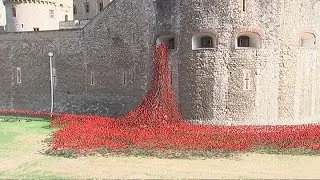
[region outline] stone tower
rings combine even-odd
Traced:
[[[241,0],[226,0],[222,1],[214,0],[157,0],[155,5],[156,13],[156,34],[159,42],[173,43],[174,47],[171,52],[171,61],[173,73],[173,82],[179,101],[180,108],[184,116],[192,121],[217,124],[296,124],[319,119],[319,99],[316,95],[319,91],[319,66],[317,60],[319,56],[319,47],[316,40],[318,35],[320,24],[320,15],[317,1],[311,0],[304,1],[298,0],[289,1]]]
[[[25,31],[36,31],[51,30],[55,30],[59,29],[59,21],[73,20],[73,0],[46,0],[42,1],[38,0],[3,0],[6,10],[7,22],[6,31],[10,32]]]

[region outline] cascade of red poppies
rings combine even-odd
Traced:
[[[169,67],[168,52],[168,47],[166,44],[156,45],[154,56],[154,66],[152,78],[150,87],[146,95],[142,101],[139,106],[120,118],[120,122],[126,125],[133,126],[154,126],[171,123],[182,122],[184,121],[180,113],[175,99],[174,94],[172,87],[171,76],[171,72]]]

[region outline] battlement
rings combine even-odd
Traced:
[[[72,1],[68,0],[3,0],[3,2],[4,4],[13,3],[17,4],[22,3],[30,3],[47,4],[61,6],[61,5],[64,6],[68,6],[72,7],[73,3]]]

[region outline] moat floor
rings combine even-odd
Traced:
[[[122,178],[126,179],[139,178],[312,178],[316,179],[320,178],[320,156],[310,156],[274,155],[251,153],[234,154],[236,155],[226,158],[183,160],[185,159],[163,159],[144,157],[106,157],[96,156],[82,157],[75,159],[43,155],[41,152],[46,149],[45,145],[42,141],[48,137],[52,131],[51,129],[41,128],[47,126],[49,123],[41,122],[32,123],[22,122],[9,123],[0,121],[0,179],[9,178],[40,178],[44,179],[48,178],[52,179],[63,178],[109,178]]]

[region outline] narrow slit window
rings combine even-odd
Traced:
[[[245,12],[246,12],[246,0],[242,0],[242,11]]]
[[[13,17],[16,17],[16,8],[14,7],[12,7],[12,11]]]
[[[90,7],[89,2],[85,2],[84,5],[86,14],[87,13],[91,12],[90,11]]]
[[[251,71],[247,69],[245,70],[243,70],[243,77],[244,85],[243,89],[246,90],[251,90],[251,82],[252,80],[251,75]]]
[[[22,80],[21,75],[21,67],[17,67],[17,83],[20,84],[22,83],[21,78]]]
[[[103,1],[100,1],[99,4],[99,11],[103,11],[103,7],[104,9],[103,5]]]
[[[136,36],[134,32],[132,35],[132,42],[135,43],[136,43]]]
[[[126,85],[127,84],[126,73],[125,71],[123,74],[123,85]]]
[[[74,3],[73,8],[73,14],[77,14],[77,7]]]
[[[95,73],[93,72],[91,72],[91,76],[90,79],[92,87],[94,84],[95,86]]]
[[[54,10],[49,10],[49,16],[50,18],[54,18]]]

